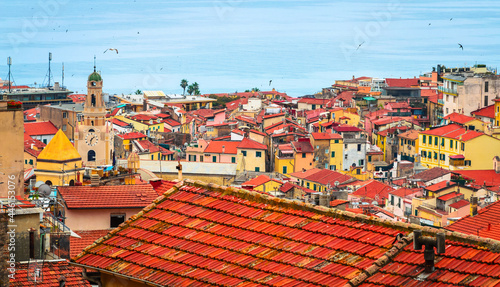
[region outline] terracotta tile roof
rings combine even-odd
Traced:
[[[332,201],[330,201],[329,205],[331,206],[329,207],[334,207],[344,204],[349,203],[349,201],[345,200],[336,199]]]
[[[470,205],[470,202],[466,200],[463,199],[461,200],[449,205],[449,207],[451,207],[457,209],[462,208],[462,207]]]
[[[460,219],[454,223],[446,227],[447,230],[459,232],[467,234],[476,235],[487,238],[495,239],[496,240],[500,240],[500,200],[489,205],[484,208],[478,210],[478,214],[472,217],[468,215]]]
[[[388,106],[392,109],[409,109],[410,107],[408,103],[406,102],[389,102],[385,105]]]
[[[451,171],[443,168],[436,167],[434,168],[425,170],[425,171],[416,174],[410,177],[411,179],[416,180],[420,180],[424,182],[430,181],[437,178],[444,176],[450,173],[451,173]]]
[[[470,130],[466,130],[466,129],[456,124],[450,124],[445,126],[425,131],[420,132],[421,134],[430,135],[434,135],[463,141],[467,141],[483,135],[485,133]]]
[[[438,94],[438,90],[434,89],[420,89],[420,93],[421,97],[432,97],[437,95]]]
[[[309,176],[320,171],[321,171],[321,169],[315,168],[304,171],[300,171],[288,174],[290,175],[290,176],[301,179],[304,179]]]
[[[155,115],[159,118],[160,118],[164,119],[172,117],[168,114],[162,113],[160,113]]]
[[[226,126],[237,125],[237,122],[224,122],[222,123],[211,125],[213,127],[219,127]]]
[[[398,78],[386,78],[386,83],[388,87],[395,87],[406,88],[415,87],[419,86],[419,79],[417,78],[397,79]]]
[[[325,99],[309,98],[299,98],[301,99],[297,102],[300,103],[313,104],[318,105],[322,105],[326,103],[329,99]]]
[[[447,194],[437,197],[439,198],[436,198],[443,201],[447,201],[454,198],[462,196],[461,195],[461,193],[457,192],[452,192]]]
[[[245,132],[239,129],[234,129],[230,132],[241,135],[245,135]]]
[[[142,184],[138,185],[126,185],[104,186],[61,186],[57,187],[59,192],[65,203],[68,209],[92,209],[97,208],[101,209],[112,208],[143,208],[151,203],[158,195],[150,184]]]
[[[485,117],[493,119],[495,118],[495,106],[494,104],[471,112],[471,114],[476,116]]]
[[[266,183],[270,181],[274,181],[280,184],[282,184],[282,182],[280,181],[275,179],[271,179],[271,178],[265,175],[260,175],[250,180],[243,183],[242,182],[242,186],[245,186],[256,187]]]
[[[285,113],[278,113],[276,114],[272,114],[263,116],[263,119],[267,119],[277,117],[284,117],[285,115]]]
[[[40,107],[36,107],[31,109],[26,110],[23,112],[25,117],[25,121],[36,121],[37,119],[37,117],[36,116],[40,114]]]
[[[423,275],[424,253],[413,249],[412,237],[414,229],[424,230],[426,236],[434,236],[442,230],[403,223],[396,224],[377,218],[300,203],[234,188],[228,188],[186,181],[183,185],[160,197],[151,205],[87,249],[73,260],[80,266],[110,272],[163,286],[215,285],[220,286],[341,286],[429,286],[475,286],[500,282],[500,254],[491,251],[498,243],[458,233],[446,232],[446,253],[436,255],[435,272]],[[395,241],[397,233],[403,234],[403,240]]]
[[[369,180],[366,184],[356,190],[351,195],[359,198],[364,199],[376,200],[380,202],[384,202],[388,198],[388,194],[395,190],[391,186],[376,180]]]
[[[308,138],[305,138],[301,139],[297,140],[299,141],[291,142],[292,146],[296,152],[303,153],[310,153],[314,152],[314,149],[311,144]]]
[[[71,98],[74,103],[78,103],[85,102],[86,98],[87,95],[85,94],[72,94],[67,96],[69,97],[67,98]]]
[[[247,138],[243,138],[243,139],[237,147],[237,149],[250,149],[263,150],[267,150],[267,146],[258,142]]]
[[[316,140],[325,140],[338,139],[342,139],[342,137],[340,134],[324,133],[311,133],[311,136]]]
[[[251,133],[253,133],[264,136],[267,136],[267,134],[263,132],[258,131],[254,129],[252,129],[248,132]]]
[[[257,122],[255,118],[250,117],[242,115],[240,116],[235,117],[235,119],[241,121],[249,123],[255,125],[257,125]]]
[[[458,174],[467,179],[473,180],[475,184],[483,186],[490,190],[497,190],[500,186],[500,174],[495,172],[495,170],[457,170],[452,173]]]
[[[204,152],[207,153],[228,154],[237,154],[237,148],[240,143],[239,141],[214,141],[214,140],[209,143]],[[224,146],[224,150],[223,152],[223,148]]]
[[[43,277],[43,281],[36,284],[36,286],[45,287],[57,287],[61,286],[59,280],[63,278],[65,279],[65,286],[72,287],[76,286],[81,287],[91,287],[91,284],[85,279],[83,277],[81,268],[70,265],[67,260],[62,260],[58,261],[44,261],[42,271]],[[16,270],[14,278],[10,278],[9,282],[11,287],[34,286],[34,282],[28,280],[28,275],[29,263],[16,263],[15,270]]]
[[[56,134],[58,130],[54,124],[52,122],[48,121],[45,121],[41,122],[34,122],[24,123],[24,127],[25,133],[29,135],[29,136],[42,135],[54,135]]]
[[[132,133],[118,134],[118,136],[125,140],[135,139],[146,138],[147,138],[147,136],[139,132],[130,132]]]
[[[161,152],[164,155],[174,154],[175,153],[171,151],[155,144],[148,140],[138,140],[137,143],[142,149],[151,153]]]
[[[323,185],[331,184],[332,188],[337,181],[341,184],[353,179],[351,176],[345,175],[336,171],[334,171],[327,169],[322,169],[318,171],[306,177],[305,176],[305,180],[319,183]]]
[[[348,125],[340,125],[338,126],[333,126],[332,129],[340,133],[343,132],[361,132],[362,130],[356,127]]]
[[[225,109],[213,110],[215,109],[200,109],[192,111],[191,112],[192,114],[200,116],[204,118],[209,118],[213,117],[217,114],[225,111]]]
[[[124,127],[130,125],[127,123],[122,121],[115,118],[114,118],[110,121],[114,124],[121,127]]]
[[[157,118],[156,116],[143,114],[136,114],[138,115],[134,115],[127,118],[129,118],[136,121],[145,121],[156,120]]]
[[[70,236],[70,258],[74,257],[81,253],[84,249],[93,243],[98,239],[108,234],[111,229],[105,229],[103,230],[74,230],[74,232],[80,236],[80,238],[72,236]]]
[[[444,181],[439,182],[435,184],[425,187],[425,189],[434,192],[436,192],[446,188],[451,187],[455,185],[457,183],[444,180]]]
[[[172,188],[176,183],[177,182],[162,180],[157,180],[155,181],[151,180],[150,183],[153,187],[155,191],[156,191],[158,195],[162,195],[163,194]]]
[[[444,117],[445,120],[450,120],[450,122],[456,122],[454,123],[464,124],[475,119],[476,118],[472,117],[457,113],[452,113]]]
[[[411,139],[409,140],[414,140],[418,139],[419,133],[418,131],[412,129],[398,135],[398,137],[402,138]]]
[[[117,114],[120,110],[122,108],[116,108],[110,113],[106,115],[108,116],[109,114],[110,118],[112,116],[118,115]]]
[[[415,194],[422,193],[422,189],[420,188],[412,189],[404,188],[400,188],[390,192],[388,193],[402,198],[403,198],[407,196]]]
[[[168,119],[165,119],[162,121],[172,127],[179,126],[182,124],[170,118],[166,118]]]

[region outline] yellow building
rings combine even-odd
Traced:
[[[267,157],[266,153],[267,149],[267,146],[247,138],[244,138],[241,142],[237,147],[237,154],[238,166],[239,170],[247,171],[266,172],[266,161]]]
[[[82,165],[82,159],[80,155],[72,144],[62,130],[59,130],[54,137],[38,156],[36,165],[35,174],[38,181],[42,181],[50,185],[57,186],[70,185],[76,181],[77,177],[77,172],[83,170]]]
[[[495,113],[494,126],[496,127],[500,127],[500,99],[495,99],[494,102],[494,109]]]
[[[474,130],[484,132],[487,125],[486,123],[480,120],[473,117],[467,116],[463,114],[456,113],[452,113],[444,117],[445,123],[446,124],[457,124],[471,130]]]
[[[281,181],[274,179],[272,179],[265,175],[261,175],[257,177],[250,180],[246,182],[242,183],[242,188],[269,193],[275,195],[279,192],[279,189],[283,183]]]
[[[147,138],[147,136],[139,132],[131,132],[133,133],[120,134],[116,135],[119,137],[123,140],[122,144],[124,149],[127,151],[132,151],[132,141],[136,140],[137,141],[146,140]]]
[[[408,131],[398,135],[399,143],[399,153],[401,157],[402,160],[409,160],[413,162],[415,158],[418,153],[418,149],[419,147],[418,142],[419,132],[415,130],[410,130]]]
[[[336,108],[329,110],[331,119],[336,122],[343,124],[351,125],[357,127],[358,127],[360,122],[360,117],[358,113],[357,115],[356,109],[352,108]]]
[[[144,132],[151,131],[164,132],[164,124],[161,119],[154,116],[140,114],[133,116],[115,116],[115,118],[124,122],[131,124],[136,131]]]
[[[427,168],[439,167],[452,170],[486,170],[492,168],[492,158],[497,155],[500,150],[500,140],[480,132],[468,130],[454,123],[449,125],[426,131],[420,132],[419,137],[419,153],[421,157],[421,164]]]
[[[291,144],[281,144],[283,145],[278,145],[278,146],[275,151],[275,154],[274,171],[280,173],[284,175],[294,172],[294,150]]]

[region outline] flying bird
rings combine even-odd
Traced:
[[[450,21],[454,20],[452,19],[454,18],[450,18]]]
[[[359,44],[356,50],[357,50],[365,43],[363,42],[360,44]]]
[[[66,29],[66,34],[68,31],[68,29]]]
[[[117,55],[119,52],[118,53],[118,49],[113,48],[110,48],[108,49],[107,49],[102,53],[106,53],[108,50],[113,51],[115,51]]]
[[[463,51],[463,47],[462,44],[458,43],[460,49],[461,48]]]
[[[427,24],[430,26],[431,24],[432,23]]]
[[[271,85],[272,81],[271,79],[269,82],[269,87]]]

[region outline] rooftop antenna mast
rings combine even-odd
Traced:
[[[48,78],[48,82],[47,87],[51,87],[51,80],[52,76],[51,71],[51,66],[52,54],[53,53],[49,52],[49,63],[48,72],[46,77]]]
[[[9,89],[8,90],[10,94],[11,90],[11,70],[12,60],[10,56],[7,59],[7,64],[9,68],[8,79],[8,85]]]
[[[61,86],[64,87],[64,63],[62,63],[62,81]]]

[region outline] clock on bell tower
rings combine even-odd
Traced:
[[[84,165],[90,167],[109,165],[113,164],[113,145],[112,143],[113,131],[111,123],[106,120],[106,110],[102,95],[102,91],[103,81],[100,74],[97,71],[94,63],[94,72],[89,75],[87,83],[87,96],[84,104],[83,119],[77,126],[75,130],[75,146],[82,158]]]

